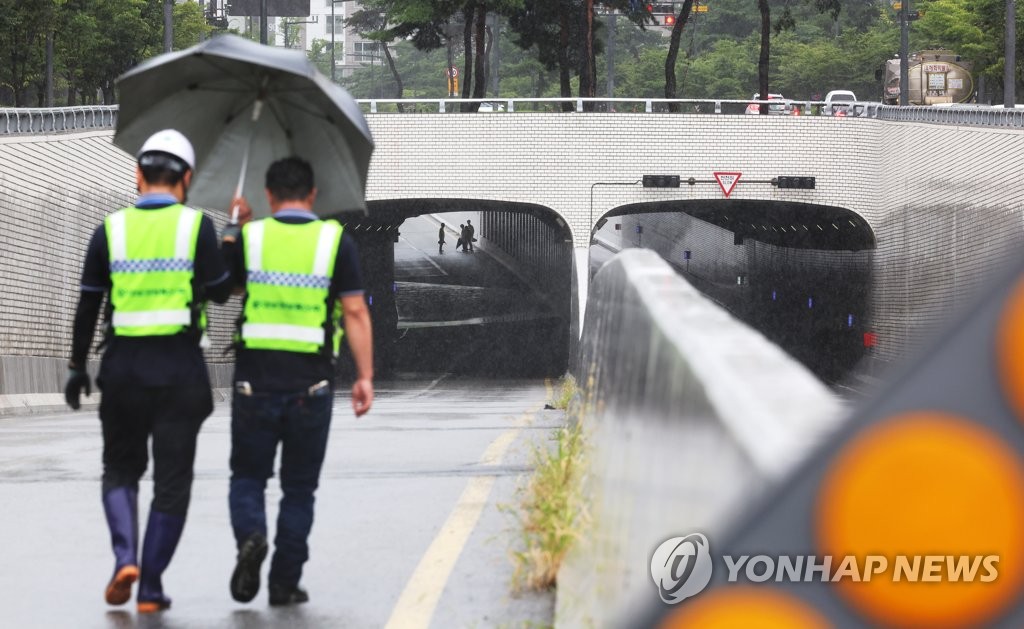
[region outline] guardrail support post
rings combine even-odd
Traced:
[[[721,114],[722,112],[721,102],[719,101],[715,101],[715,106],[714,113],[717,114]]]
[[[578,99],[576,105],[576,111],[578,112],[582,112],[583,110],[583,103],[582,99]]]
[[[652,104],[651,100],[645,100],[645,112],[648,113],[652,113]]]
[[[440,100],[439,103],[439,113],[445,113],[446,111],[446,104],[444,100]]]

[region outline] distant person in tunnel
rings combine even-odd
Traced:
[[[190,498],[197,438],[202,423],[213,409],[210,381],[201,347],[205,338],[207,298],[223,304],[231,294],[232,283],[218,247],[215,227],[209,218],[183,204],[192,179],[195,160],[192,144],[176,130],[164,130],[149,137],[138,154],[136,181],[139,194],[134,206],[111,213],[93,234],[85,257],[80,297],[73,328],[72,348],[65,394],[68,405],[78,410],[82,391],[91,392],[86,363],[105,292],[110,295],[105,316],[107,336],[97,382],[102,391],[99,412],[103,441],[102,501],[115,557],[114,573],[104,593],[110,605],[122,605],[131,598],[133,582],[139,580],[138,613],[150,613],[170,608],[171,600],[163,594],[162,576],[170,563],[184,529]],[[140,558],[138,554],[138,488],[148,463],[151,439],[154,489]]]
[[[445,229],[443,225],[439,229],[438,237],[439,237],[438,243],[439,247],[439,254],[443,254],[443,247],[445,243]]]
[[[298,585],[309,554],[307,541],[313,522],[314,496],[326,450],[334,398],[335,361],[343,336],[347,336],[358,374],[351,391],[351,403],[357,418],[369,411],[374,396],[371,319],[364,294],[356,243],[335,220],[321,220],[311,211],[317,195],[310,163],[295,157],[273,162],[266,173],[265,188],[273,216],[224,231],[224,249],[237,285],[246,291],[236,337],[236,357],[232,406],[229,506],[232,526],[238,550],[237,563],[229,583],[233,599],[248,603],[259,593],[261,565],[268,552],[265,494],[267,480],[273,475],[276,450],[281,446],[279,478],[282,492],[272,561],[268,578],[269,604],[275,606],[307,602],[308,594]],[[236,201],[251,215],[243,198]]]
[[[473,242],[475,242],[475,227],[471,224],[471,220],[467,219],[466,228],[466,240],[469,252],[474,252]]]
[[[456,244],[456,248],[457,250],[461,249],[461,251],[466,252],[466,245],[467,229],[465,224],[460,224],[460,236]]]

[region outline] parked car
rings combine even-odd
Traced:
[[[769,115],[800,115],[799,109],[793,106],[791,102],[785,99],[784,95],[778,94],[768,94],[768,100],[777,100],[781,102],[777,103],[769,103]],[[760,113],[760,103],[751,103],[746,107],[745,114],[749,114],[756,115]],[[755,93],[752,98],[754,100],[761,100],[759,94]]]
[[[827,116],[842,116],[853,115],[852,104],[858,100],[854,92],[847,90],[832,90],[826,95],[824,104],[821,110],[821,114]]]

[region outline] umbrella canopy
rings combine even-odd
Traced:
[[[119,78],[120,108],[114,144],[135,155],[149,136],[162,129],[175,128],[191,140],[196,152],[197,163],[188,202],[203,207],[228,210],[241,172],[244,183],[242,191],[259,217],[270,213],[264,190],[264,172],[273,161],[296,154],[312,164],[319,193],[314,209],[320,215],[365,209],[366,179],[373,147],[372,135],[357,104],[346,91],[323,76],[302,52],[265,46],[237,36],[223,34],[184,51],[164,54],[144,62]]]

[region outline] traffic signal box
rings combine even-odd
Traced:
[[[1015,274],[998,283],[983,302],[854,416],[784,483],[719,543],[710,539],[715,575],[707,590],[673,608],[661,607],[650,626],[671,629],[721,627],[1024,627],[1024,263]],[[808,582],[777,577],[760,583],[742,576],[730,584],[723,556],[832,556],[832,571],[844,556],[855,556],[862,567],[870,557],[887,557],[888,570],[866,578],[814,579]],[[966,572],[952,573],[946,565],[977,556],[995,557],[996,578],[983,566],[969,579]],[[937,570],[912,571],[914,557],[941,556]],[[894,579],[894,561],[906,559],[901,580]]]
[[[642,180],[642,186],[646,188],[680,188],[680,176],[676,175],[643,175]]]
[[[816,177],[780,176],[776,178],[776,185],[781,189],[815,189],[816,185]]]

